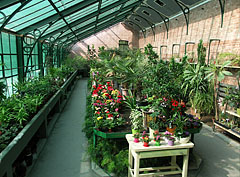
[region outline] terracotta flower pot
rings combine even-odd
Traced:
[[[143,146],[145,147],[149,147],[149,143],[147,142],[143,142]]]

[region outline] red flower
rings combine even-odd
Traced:
[[[1,130],[0,132],[0,136],[2,134]]]
[[[118,95],[118,98],[122,98],[122,96],[120,95]]]
[[[174,108],[171,109],[174,111]]]
[[[110,84],[110,82],[107,82],[108,87]]]
[[[101,103],[101,101],[100,100],[96,100],[97,103]]]
[[[178,101],[174,100],[172,104],[175,108],[176,107],[178,106]]]
[[[109,111],[106,111],[106,113],[109,113]]]
[[[108,90],[111,91],[115,90],[110,86],[108,86]]]
[[[96,114],[100,114],[99,110]]]
[[[108,114],[108,117],[113,117],[113,115],[112,114]]]

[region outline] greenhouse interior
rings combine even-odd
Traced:
[[[240,10],[240,0],[1,0],[0,7],[0,177],[148,177],[158,177],[162,176],[177,177],[240,177]]]

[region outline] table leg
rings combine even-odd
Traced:
[[[187,177],[188,169],[188,165],[189,153],[189,149],[187,149],[187,154],[183,156],[183,166],[182,173],[182,177]]]
[[[171,156],[171,166],[177,165],[176,164],[176,156]],[[171,171],[174,171],[176,169],[171,169]]]
[[[133,166],[133,159],[131,151],[131,149],[129,146],[129,155],[128,160],[130,169],[128,169],[128,177],[132,177],[131,176],[130,168],[131,170]]]
[[[140,160],[138,154],[134,157],[134,177],[139,177],[139,172]]]

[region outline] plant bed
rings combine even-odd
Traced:
[[[227,126],[216,120],[213,122],[218,125],[227,129],[229,129],[231,128]]]
[[[47,102],[24,127],[10,143],[0,154],[0,177],[4,176],[7,172],[7,177],[12,175],[12,165],[17,158],[22,152],[32,138],[39,129],[39,127],[43,126],[40,131],[42,132],[38,132],[44,136],[47,136],[47,127],[46,120],[47,122],[47,117],[50,112],[54,107],[61,97],[70,85],[71,85],[77,74],[77,72],[74,72],[62,86],[61,89],[56,92]]]
[[[240,136],[240,128],[236,128],[238,127],[234,128],[231,130]]]

